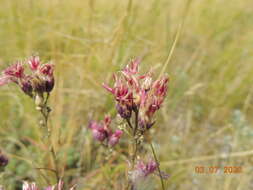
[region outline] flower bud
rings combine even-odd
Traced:
[[[41,93],[45,92],[45,81],[42,80],[39,76],[35,76],[32,80],[32,85],[35,93]]]
[[[55,78],[51,77],[49,79],[45,81],[45,91],[47,92],[51,92],[53,90],[54,86],[54,79]]]
[[[93,137],[96,141],[97,140],[101,142],[104,141],[107,135],[107,133],[102,124],[96,122],[96,121],[92,121],[90,122],[88,127],[92,130]]]
[[[117,111],[122,118],[127,119],[131,117],[132,111],[132,110],[128,108],[129,107],[123,104],[118,103],[116,106]]]
[[[103,142],[106,137],[106,134],[104,130],[102,129],[104,128],[99,128],[95,129],[92,129],[92,131],[94,139],[95,139],[102,142],[102,140]]]
[[[87,127],[91,129],[93,136],[93,138],[98,141],[103,142],[105,141],[106,144],[112,147],[113,146],[117,144],[119,140],[123,133],[123,131],[119,130],[117,130],[113,133],[112,129],[110,127],[111,122],[111,118],[109,116],[105,116],[104,121],[99,123],[95,121],[91,121]]]
[[[152,174],[157,170],[158,166],[155,161],[151,160],[148,162],[144,162],[139,160],[135,166],[135,168],[134,170],[130,172],[130,178],[133,183],[133,184],[137,185],[136,184],[140,183],[140,182],[151,174]]]
[[[9,160],[8,159],[6,156],[0,153],[0,168],[2,168],[8,165]]]
[[[119,141],[119,140],[123,133],[121,130],[116,130],[114,134],[112,134],[109,138],[108,144],[111,146],[112,146],[116,145]]]
[[[23,92],[31,97],[33,97],[33,89],[31,79],[32,78],[28,76],[26,77],[21,81],[21,85],[20,85]]]
[[[41,66],[39,70],[39,77],[44,83],[44,92],[51,92],[54,86],[54,78],[53,74],[54,70],[54,66],[51,64],[45,64]]]

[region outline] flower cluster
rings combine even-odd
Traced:
[[[92,131],[94,139],[95,139],[98,141],[103,142],[107,145],[111,146],[111,147],[115,145],[119,142],[119,140],[121,137],[123,132],[120,130],[116,130],[113,132],[110,126],[111,122],[111,118],[109,116],[105,116],[104,120],[102,122],[90,121],[89,126],[88,126]]]
[[[129,177],[132,183],[133,183],[133,187],[139,183],[143,181],[142,180],[146,179],[148,176],[152,174],[157,170],[158,166],[155,161],[151,160],[145,163],[145,162],[139,160],[136,164],[133,170],[129,172]]]
[[[113,94],[117,103],[116,104],[117,111],[121,117],[125,119],[129,119],[134,111],[136,114],[138,111],[139,117],[139,125],[142,130],[149,129],[155,122],[153,117],[155,112],[160,108],[162,104],[167,93],[168,84],[169,78],[164,76],[154,81],[151,72],[149,72],[143,75],[139,74],[139,68],[140,60],[132,60],[125,68],[118,73],[113,76],[115,82],[113,87],[108,86],[107,84],[103,84],[103,87]]]
[[[11,82],[15,83],[20,87],[23,92],[33,98],[37,98],[37,100],[39,95],[40,99],[44,98],[43,97],[43,93],[50,93],[52,90],[54,86],[54,78],[53,74],[54,70],[54,66],[50,63],[42,64],[38,56],[33,56],[26,61],[22,62],[18,62],[12,65],[7,68],[2,72],[2,76],[0,78],[0,86],[7,84]],[[30,67],[30,72],[26,74],[26,67]]]
[[[160,175],[163,179],[167,179],[168,177],[168,175],[166,173],[162,172],[159,173],[157,170],[158,170],[158,165],[154,160],[150,160],[147,162],[143,162],[145,161],[138,160],[135,166],[133,171],[130,171],[130,178],[133,183],[134,183],[146,178],[147,177],[152,174]]]
[[[39,189],[35,182],[30,183],[26,181],[23,182],[23,186],[22,190],[39,190]],[[44,188],[44,190],[63,190],[64,188],[63,180],[62,182],[61,179],[58,183],[58,184],[51,186],[47,186],[49,187]],[[68,190],[74,190],[75,188],[73,187]]]

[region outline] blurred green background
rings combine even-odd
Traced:
[[[85,0],[0,0],[0,70],[4,69],[7,65],[36,53],[45,61],[52,60],[56,65],[56,86],[50,99],[50,104],[53,110],[50,123],[53,128],[54,145],[57,150],[58,164],[68,184],[79,184],[78,188],[87,190],[122,189],[124,182],[123,176],[128,163],[118,154],[113,152],[112,160],[118,164],[104,164],[105,151],[92,138],[86,127],[90,118],[102,119],[106,113],[116,116],[113,99],[101,86],[102,82],[111,82],[112,73],[120,69],[133,57],[142,57],[141,71],[148,71],[152,66],[156,73],[160,72],[169,54],[179,28],[184,23],[172,56],[166,70],[170,77],[169,92],[165,103],[157,116],[157,122],[151,133],[163,170],[170,174],[170,178],[166,181],[166,188],[172,190],[248,190],[253,189],[253,129],[252,125],[253,99],[253,0],[194,0],[190,1],[182,0],[175,1],[167,0]],[[51,183],[55,183],[53,174],[49,171],[35,169],[39,167],[54,167],[53,162],[41,141],[41,130],[38,125],[40,116],[35,109],[33,101],[18,90],[14,84],[0,88],[0,139],[1,149],[10,157],[10,162],[0,179],[7,190],[19,189],[23,180],[37,181],[39,185],[46,186],[42,176],[52,176]],[[195,166],[220,166],[220,174],[196,174]],[[223,166],[242,166],[243,172],[239,174],[223,174]],[[154,176],[145,189],[160,189],[159,178]]]

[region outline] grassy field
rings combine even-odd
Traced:
[[[116,153],[105,162],[106,152],[92,138],[91,133],[86,129],[90,118],[102,119],[105,113],[116,115],[113,98],[101,86],[102,82],[112,83],[112,73],[122,68],[132,57],[140,57],[142,70],[147,71],[152,67],[158,75],[167,62],[166,71],[170,77],[169,92],[165,103],[157,116],[157,121],[150,134],[161,162],[161,169],[170,174],[170,178],[164,182],[167,190],[253,190],[253,122],[252,118],[253,110],[253,4],[252,0],[217,0],[193,1],[181,0],[176,1],[164,0],[114,0],[110,1],[106,0],[0,0],[0,66],[1,70],[11,63],[36,53],[45,61],[52,60],[56,66],[56,85],[49,102],[53,110],[50,123],[53,128],[52,135],[57,154],[58,165],[66,183],[70,185],[77,183],[80,190],[97,190],[122,189],[124,172],[128,163]],[[0,88],[0,148],[9,156],[10,162],[4,173],[0,174],[0,182],[7,190],[20,189],[23,180],[35,181],[43,187],[46,183],[42,175],[49,176],[51,183],[55,183],[53,172],[37,169],[55,167],[52,159],[41,141],[41,130],[38,125],[39,117],[32,100],[19,91],[15,85],[9,85]],[[195,172],[195,166],[220,166],[219,174],[199,174]],[[159,177],[151,177],[145,190],[160,189]],[[227,174],[223,171],[226,166],[242,166],[243,172],[238,174]]]

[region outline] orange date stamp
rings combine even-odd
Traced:
[[[224,167],[216,166],[195,166],[195,173],[200,174],[215,174],[219,173],[230,174],[239,174],[243,172],[242,166],[222,166]]]

